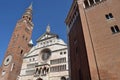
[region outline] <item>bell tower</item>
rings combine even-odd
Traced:
[[[23,55],[27,52],[28,52],[31,47],[31,44],[28,43],[30,42],[33,28],[32,17],[32,3],[26,10],[21,19],[19,20],[18,21],[15,28],[10,41],[7,49],[5,55],[3,62],[1,67],[0,80],[16,80],[18,75],[19,75],[22,63],[23,57]]]

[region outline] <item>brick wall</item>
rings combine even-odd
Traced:
[[[114,34],[110,27],[117,25],[120,30],[120,25],[119,20],[120,22],[120,15],[119,17],[120,11],[120,4],[119,6],[120,1],[118,0],[104,0],[93,5],[86,9],[83,7],[82,0],[78,0],[78,6],[80,14],[81,22],[78,22],[82,24],[83,35],[81,38],[82,31],[80,30],[80,25],[77,25],[79,28],[73,29],[75,28],[74,24],[70,29],[69,27],[70,31],[68,33],[68,37],[71,38],[75,39],[74,33],[77,33],[77,39],[79,39],[83,42],[79,47],[81,48],[82,45],[83,49],[79,52],[84,54],[81,55],[80,55],[82,58],[88,58],[88,63],[90,71],[91,79],[94,80],[120,80],[120,68],[119,70],[120,64],[120,52],[120,35],[119,31],[115,33]],[[71,44],[74,43],[75,40],[69,39],[70,55],[72,53],[70,56],[71,59],[75,59],[72,61],[70,67],[72,68],[70,69],[75,68],[73,72],[71,69],[71,73],[73,77],[77,77],[76,78],[75,80],[79,80],[80,79],[78,76],[79,74],[77,68],[80,64],[84,66],[85,66],[86,62],[83,61],[85,60],[81,60],[80,57],[76,56],[74,48],[76,47],[74,45],[71,49]],[[74,8],[73,4],[72,7],[68,16],[66,22],[68,26],[71,20],[72,22],[72,15],[74,14],[74,10],[72,8]],[[110,13],[112,13],[113,17],[112,19],[108,19],[107,20],[106,15]],[[83,77],[83,80],[85,79],[84,76],[84,74],[85,70],[80,67],[83,71],[82,73]],[[77,63],[76,59],[80,60],[80,63],[76,64],[74,63]],[[84,52],[84,48],[86,48],[86,52]],[[85,54],[87,54],[87,57],[85,57],[84,53]],[[85,46],[84,44],[85,41]],[[87,75],[86,72],[85,74]],[[76,20],[75,22],[77,22]],[[84,36],[84,40],[83,38]],[[73,80],[75,79],[71,79]],[[79,42],[80,44],[80,41]]]

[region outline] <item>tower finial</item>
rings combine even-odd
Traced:
[[[47,33],[50,33],[50,25],[48,23],[46,30]]]
[[[32,10],[32,3],[33,5],[32,1],[30,5],[28,8]]]

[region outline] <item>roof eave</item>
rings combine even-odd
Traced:
[[[73,0],[73,2],[69,11],[67,16],[65,20],[65,22],[67,25],[70,21],[71,15],[73,13],[74,7],[77,3],[77,1],[75,0]]]

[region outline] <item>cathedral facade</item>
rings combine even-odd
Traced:
[[[67,46],[63,40],[59,38],[59,36],[50,32],[50,27],[48,24],[48,26],[45,33],[37,39],[37,44],[34,46],[32,48],[29,52],[24,55],[21,71],[19,77],[18,75],[18,80],[68,80],[69,76],[68,71],[68,53]],[[32,42],[31,43],[32,45]]]

